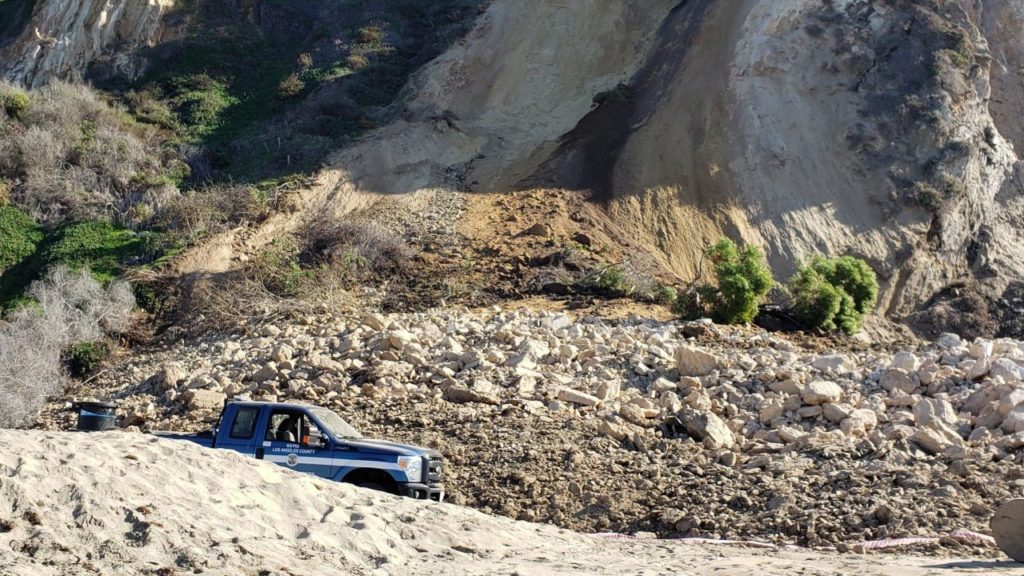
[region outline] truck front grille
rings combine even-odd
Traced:
[[[438,456],[428,458],[427,479],[428,484],[440,484],[443,480],[443,458]]]

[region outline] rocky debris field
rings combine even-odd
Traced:
[[[300,401],[331,407],[368,435],[436,447],[449,459],[446,482],[452,502],[519,519],[549,523],[581,531],[654,532],[662,536],[711,536],[846,547],[865,540],[908,535],[945,535],[959,528],[985,532],[993,509],[1008,498],[1024,496],[1024,343],[1010,340],[968,342],[947,333],[933,342],[907,343],[898,350],[851,341],[822,352],[828,341],[778,335],[754,329],[633,318],[613,321],[553,312],[453,310],[350,318],[303,317],[285,326],[265,325],[248,333],[177,342],[144,350],[73,393],[78,397],[117,398],[122,427],[195,430],[210,426],[227,396]],[[55,403],[41,417],[42,428],[72,428],[74,414]]]

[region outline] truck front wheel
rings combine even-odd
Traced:
[[[355,486],[372,490],[384,492],[391,492],[382,485],[378,483],[369,481],[363,481],[365,482],[354,483]]]

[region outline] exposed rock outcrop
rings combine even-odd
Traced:
[[[140,47],[158,42],[163,31],[162,18],[175,5],[175,0],[43,0],[37,4],[24,30],[6,46],[0,45],[0,74],[10,82],[31,86],[38,85],[52,78],[72,78],[80,76],[88,66],[105,59],[113,72],[133,79],[141,71],[142,63],[134,53]]]

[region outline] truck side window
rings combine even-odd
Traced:
[[[234,439],[248,439],[252,438],[255,428],[256,421],[259,413],[259,408],[252,407],[250,408],[239,408],[231,428],[230,437]]]

